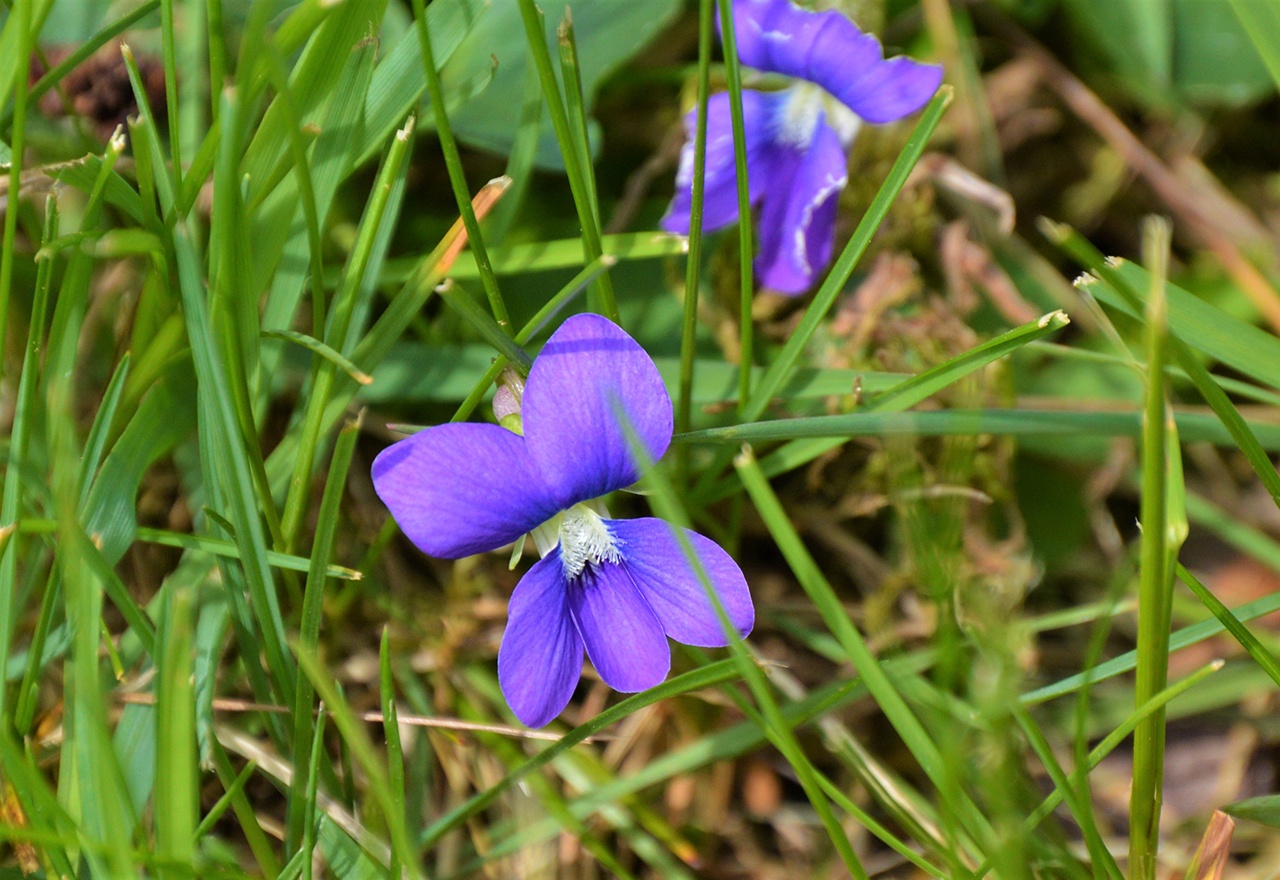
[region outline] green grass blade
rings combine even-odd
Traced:
[[[313,653],[317,650],[322,620],[324,590],[327,580],[327,569],[333,549],[346,480],[360,426],[359,419],[344,426],[336,443],[318,517],[298,629],[298,651]],[[313,693],[306,678],[299,677],[293,710],[293,760],[297,766],[308,766],[311,761],[310,745],[315,735]],[[298,774],[291,794],[287,841],[290,849],[300,844],[303,833],[308,780]]]
[[[1164,287],[1170,235],[1168,224],[1151,221],[1144,230],[1144,242],[1157,267],[1146,308],[1146,392],[1141,450],[1142,472],[1140,570],[1135,680],[1135,702],[1142,705],[1166,687],[1172,586],[1171,546],[1168,529],[1170,478],[1167,456],[1170,442],[1175,442],[1164,367],[1168,353],[1167,304]],[[1134,733],[1134,778],[1130,801],[1130,873],[1139,880],[1155,880],[1163,786],[1165,739],[1165,713],[1159,710],[1140,722]]]

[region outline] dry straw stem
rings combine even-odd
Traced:
[[[469,722],[458,719],[397,713],[397,719],[402,725],[468,732],[489,733],[517,738],[557,742],[562,736],[557,733],[532,730],[512,726]],[[232,713],[262,712],[283,715],[290,715],[293,711],[288,707],[234,698],[213,698],[212,705],[214,711]],[[157,700],[152,693],[117,693],[117,698],[121,703],[154,706]],[[386,720],[382,712],[368,711],[355,713],[360,720],[375,723],[382,723]],[[581,742],[587,744],[611,740],[609,735],[596,735],[584,738]]]

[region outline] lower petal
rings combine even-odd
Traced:
[[[848,161],[837,133],[821,118],[815,127],[812,142],[804,149],[779,144],[770,154],[768,166],[769,186],[763,198],[760,216],[760,250],[754,265],[761,286],[786,294],[797,295],[806,292],[831,259],[839,194],[847,182]]]
[[[661,623],[667,635],[681,643],[705,647],[719,647],[728,644],[728,638],[703,584],[677,537],[676,528],[663,520],[654,518],[609,521],[609,526],[618,541],[632,579]],[[732,625],[745,637],[754,625],[754,608],[747,584],[739,566],[717,543],[695,532],[681,529],[699,560],[703,570]]]
[[[543,727],[559,714],[571,698],[581,673],[583,657],[583,644],[572,618],[558,549],[533,566],[519,582],[510,601],[507,626],[502,639],[498,659],[498,676],[504,696],[517,718],[528,727]]]
[[[670,649],[661,624],[636,586],[624,564],[601,563],[588,566],[568,587],[569,606],[589,658],[604,682],[616,690],[623,692],[638,692],[657,685],[665,679],[670,667]]]

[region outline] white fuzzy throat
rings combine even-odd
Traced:
[[[807,149],[812,142],[819,119],[825,118],[827,124],[835,130],[842,146],[847,150],[850,146],[862,121],[845,105],[821,88],[811,83],[800,82],[783,91],[785,99],[775,120],[777,140],[795,147]]]
[[[533,534],[540,551],[544,556],[558,542],[561,554],[561,561],[566,579],[578,578],[589,565],[620,562],[622,558],[620,551],[621,542],[613,535],[601,514],[590,506],[591,502],[577,504],[560,514],[553,520],[536,529]]]

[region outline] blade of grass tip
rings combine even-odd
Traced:
[[[26,110],[32,108],[41,97],[56,86],[73,70],[113,39],[159,9],[160,0],[148,0],[136,8],[106,25],[82,43],[78,44],[73,51],[47,70],[26,92]],[[16,107],[10,106],[0,113],[0,130],[4,130],[14,118]]]
[[[379,647],[380,696],[387,753],[388,778],[393,805],[398,814],[408,819],[406,812],[405,771],[402,745],[401,741],[395,687],[390,658],[389,627],[384,626]],[[388,877],[397,877],[400,873],[398,854],[393,850],[388,870]]]
[[[986,366],[1066,326],[1071,321],[1063,311],[1055,311],[1000,335],[913,377],[904,380],[874,397],[857,409],[856,413],[891,412],[904,411]],[[760,460],[760,465],[766,476],[772,477],[800,466],[847,441],[846,436],[829,438],[792,440]],[[696,496],[698,500],[708,503],[736,492],[737,486],[734,480],[724,480]]]
[[[583,148],[575,144],[574,131],[556,78],[547,44],[543,15],[533,0],[518,0],[530,53],[541,84],[544,97],[562,155],[582,233],[582,249],[584,260],[588,262],[604,254],[598,205],[591,196],[592,186],[588,182],[588,171],[579,159],[580,155],[590,155],[589,143]],[[620,320],[612,285],[602,278],[594,288],[593,306],[616,323]]]
[[[469,323],[481,337],[511,362],[515,369],[527,376],[532,363],[532,359],[493,318],[489,316],[463,287],[451,279],[447,279],[437,287],[437,293]]]
[[[183,589],[167,595],[157,673],[155,779],[162,781],[154,790],[154,817],[157,857],[165,862],[165,870],[157,875],[161,877],[190,876],[195,871],[198,792],[194,696],[192,661],[194,606],[192,592]]]
[[[564,752],[609,726],[643,708],[665,699],[737,680],[740,676],[733,661],[725,660],[677,676],[653,688],[626,698],[569,732],[510,772],[490,788],[478,793],[437,820],[422,833],[421,842],[423,849],[429,849],[447,833],[487,808],[502,793],[528,774],[548,763]]]
[[[945,83],[925,108],[918,123],[844,249],[837,258],[795,329],[753,390],[748,405],[740,410],[739,417],[744,422],[758,420],[778,393],[803,353],[813,335],[821,325],[904,185],[954,96],[954,89]],[[732,461],[733,450],[724,450],[699,480],[699,490],[710,484]]]
[[[753,246],[744,118],[742,106],[742,86],[740,60],[736,48],[736,36],[732,0],[718,0],[723,48],[731,114],[738,207],[740,334],[738,413],[744,415],[750,402],[753,341],[753,325],[752,302],[754,291],[753,264]]]
[[[218,556],[234,558],[238,552],[236,545],[230,541],[207,536],[173,532],[139,525],[136,536],[137,540],[160,545],[209,553]],[[305,572],[309,570],[310,562],[306,557],[285,554],[268,550],[267,559],[272,566],[292,571]],[[359,580],[363,577],[359,570],[331,564],[325,569],[328,577],[343,580]]]
[[[261,335],[268,338],[275,338],[294,343],[310,351],[344,372],[353,380],[362,385],[372,384],[373,379],[347,358],[327,344],[306,334],[289,330],[263,330]]]
[[[1140,573],[1135,680],[1135,702],[1141,706],[1166,687],[1172,575],[1168,559],[1170,544],[1167,529],[1169,478],[1166,456],[1169,442],[1169,419],[1166,376],[1163,369],[1168,353],[1166,301],[1164,287],[1170,234],[1168,224],[1151,221],[1144,225],[1145,261],[1154,266],[1152,287],[1146,307],[1146,394],[1142,440],[1142,469]],[[1165,714],[1161,709],[1139,723],[1134,734],[1133,780],[1130,805],[1130,870],[1135,880],[1155,880],[1159,824],[1161,810],[1165,735]]]
[[[340,433],[336,443],[320,506],[304,593],[297,637],[299,650],[314,653],[317,649],[323,614],[324,589],[327,581],[327,569],[332,555],[346,479],[363,417],[359,414],[356,419],[346,424]],[[293,759],[296,766],[307,766],[310,762],[309,748],[314,734],[314,716],[313,693],[306,676],[299,676],[294,704]],[[305,826],[307,780],[296,776],[291,793],[286,835],[287,846],[291,850],[300,844]]]
[[[1187,342],[1171,334],[1169,346],[1173,356],[1230,434],[1275,502],[1280,506],[1280,476],[1253,430]],[[1125,276],[1086,239],[1070,227],[1041,218],[1040,226],[1045,236],[1109,285],[1134,315],[1142,314],[1143,308],[1140,294],[1128,282]]]
[[[946,777],[948,772],[939,749],[901,695],[899,689],[885,672],[850,618],[798,534],[748,446],[744,446],[734,461],[743,484],[792,571],[874,698],[924,772],[942,794],[954,793],[954,787]],[[981,812],[967,797],[960,797],[959,802],[949,805],[981,849],[988,852],[993,848],[994,833]]]
[[[515,342],[519,345],[525,345],[569,303],[581,293],[593,278],[613,267],[618,261],[607,253],[585,267],[559,291],[549,299],[516,335]],[[490,387],[510,362],[501,355],[493,362],[460,405],[451,420],[455,422],[466,420],[483,399]]]
[[[1082,779],[1095,768],[1117,747],[1129,737],[1138,723],[1203,681],[1210,675],[1222,669],[1226,663],[1220,659],[1209,663],[1168,687],[1151,700],[1139,707],[1105,737],[1088,753],[1086,761],[1074,773]],[[1030,836],[1038,825],[1054,811],[1063,800],[1064,792],[1056,787],[1027,818],[1020,829],[1023,836]],[[989,860],[979,866],[974,875],[981,879],[992,869],[993,865]]]
[[[450,182],[493,316],[500,330],[509,337],[514,331],[480,231],[479,221],[472,206],[461,158],[452,130],[431,42],[424,0],[413,0],[412,5],[426,83],[436,128]]]
[[[675,433],[686,433],[691,427],[698,305],[700,290],[706,175],[706,161],[713,22],[713,0],[699,0],[698,74],[694,142],[694,154],[687,261],[681,331],[679,386],[675,416]],[[678,451],[677,464],[679,481],[683,486],[688,480],[689,452],[682,446]]]
[[[708,598],[726,636],[735,666],[748,687],[759,710],[758,720],[770,740],[793,768],[806,796],[823,825],[833,845],[849,873],[856,878],[869,877],[845,833],[819,780],[820,775],[800,746],[792,727],[784,717],[772,692],[771,687],[735,625],[731,621],[698,555],[688,537],[688,516],[676,495],[674,487],[662,471],[651,466],[652,462],[646,460],[646,451],[629,424],[621,418],[633,454],[642,465],[644,484],[649,491],[655,512],[669,523],[672,534]],[[726,688],[731,697],[741,698],[736,691]],[[743,701],[739,704],[748,711],[751,707]]]
[[[365,775],[368,790],[382,813],[388,829],[392,849],[396,852],[402,864],[412,877],[421,877],[417,853],[409,839],[403,815],[396,811],[388,777],[359,717],[355,714],[339,692],[330,673],[322,665],[314,653],[298,646],[297,654],[300,667],[329,711],[350,754],[344,762],[345,767],[359,766]]]

